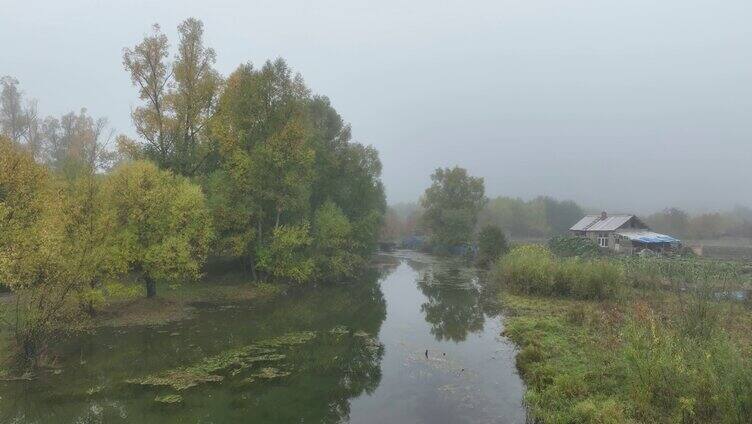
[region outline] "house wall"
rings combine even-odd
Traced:
[[[586,232],[584,236],[594,243],[598,245],[599,243],[599,235],[606,234],[608,239],[607,242],[607,248],[613,250],[623,253],[631,253],[633,246],[630,240],[622,236],[617,235],[614,231],[609,231],[605,232]],[[618,240],[618,250],[617,247],[617,238]]]

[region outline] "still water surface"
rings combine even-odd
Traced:
[[[5,423],[308,423],[331,422],[374,423],[525,423],[522,395],[524,388],[514,369],[514,347],[500,335],[503,329],[494,296],[483,288],[476,272],[457,263],[408,252],[391,254],[391,262],[357,283],[332,285],[306,290],[262,304],[238,304],[222,306],[199,306],[194,318],[164,326],[105,329],[73,341],[63,353],[59,374],[48,373],[33,381],[0,382],[0,422]],[[199,383],[182,391],[165,386],[147,386],[126,382],[206,363],[206,358],[228,358],[227,353],[250,347],[258,350],[265,342],[274,349],[267,364],[258,356],[245,359],[246,363],[211,372],[223,380]],[[315,337],[293,345],[275,345],[268,340],[302,331]],[[172,404],[158,403],[155,398],[179,394],[182,401]]]

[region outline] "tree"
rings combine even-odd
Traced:
[[[508,251],[508,246],[506,238],[502,230],[497,226],[491,225],[487,225],[478,233],[478,254],[477,261],[480,266],[487,267]]]
[[[569,200],[559,201],[550,197],[544,196],[538,199],[543,205],[545,214],[548,234],[565,234],[572,225],[582,218],[584,211],[577,203]]]
[[[136,108],[132,113],[132,118],[137,132],[146,142],[145,150],[148,156],[154,160],[162,167],[169,166],[174,147],[169,137],[168,106],[167,102],[168,90],[168,85],[172,76],[172,71],[166,61],[169,54],[169,46],[167,37],[162,33],[159,24],[152,26],[153,33],[132,49],[127,48],[123,50],[123,65],[130,74],[133,85],[137,86],[139,91],[139,98],[146,103]]]
[[[207,124],[213,114],[223,80],[213,67],[217,57],[213,49],[205,47],[203,43],[203,22],[190,17],[178,26],[179,38],[174,63],[168,63],[170,45],[167,38],[155,23],[152,33],[132,49],[125,48],[123,55],[124,68],[130,73],[133,84],[138,87],[140,97],[145,103],[134,111],[132,117],[138,133],[147,142],[143,147],[144,155],[158,163],[160,167],[169,169],[186,176],[193,176],[200,172],[205,172],[209,166],[209,158],[215,153],[206,136]]]
[[[252,192],[262,207],[263,219],[274,218],[274,228],[279,227],[281,218],[283,213],[292,214],[303,211],[307,208],[310,194],[311,177],[314,152],[307,144],[307,135],[301,123],[292,120],[278,132],[269,137],[265,142],[256,144],[250,153],[250,168],[249,179],[253,181]]]
[[[71,112],[64,115],[59,119],[51,117],[46,118],[42,126],[43,135],[42,140],[43,160],[55,171],[64,175],[70,180],[80,174],[90,176],[100,170],[109,168],[114,162],[115,155],[107,149],[112,136],[112,131],[107,131],[108,121],[104,118],[95,119],[87,114],[87,110],[83,107],[78,114]]]
[[[109,201],[113,206],[116,226],[117,259],[121,272],[135,272],[145,284],[147,297],[154,297],[156,293],[156,281],[178,282],[183,280],[196,279],[200,276],[208,251],[212,236],[211,218],[201,189],[184,178],[159,169],[151,162],[137,161],[118,167],[107,181]]]
[[[470,176],[465,169],[458,167],[452,168],[438,168],[431,177],[433,183],[425,192],[421,200],[421,204],[425,210],[423,217],[425,223],[430,232],[431,240],[434,245],[440,249],[444,249],[466,243],[471,240],[477,220],[478,214],[487,201],[484,195],[484,179]]]
[[[214,50],[203,45],[203,23],[197,19],[189,18],[178,26],[179,37],[178,52],[173,67],[175,86],[169,93],[169,104],[175,119],[174,137],[175,151],[173,169],[184,175],[195,175],[205,164],[211,150],[205,135],[206,124],[214,111],[222,80],[218,73],[212,68],[217,59]]]
[[[297,225],[283,225],[274,228],[270,242],[260,247],[258,253],[258,267],[277,280],[291,280],[298,283],[306,282],[314,275],[315,265],[308,251],[311,241],[308,223]]]
[[[70,255],[70,246],[67,242],[64,221],[65,215],[60,213],[62,206],[60,195],[52,185],[50,175],[44,167],[35,163],[31,155],[13,142],[0,136],[0,235],[0,279],[15,295],[13,316],[9,323],[22,357],[27,360],[37,358],[45,349],[47,340],[60,332],[73,330],[81,321],[80,309],[75,299],[81,288],[81,267],[83,259]]]
[[[675,207],[673,208],[667,208],[661,212],[650,215],[646,218],[646,222],[654,230],[668,234],[682,237],[687,235],[689,224],[689,215],[684,211]]]
[[[362,258],[375,248],[385,207],[384,190],[380,180],[381,164],[375,149],[351,142],[350,130],[325,97],[311,95],[299,74],[295,73],[280,59],[256,69],[250,64],[242,65],[228,78],[209,126],[209,136],[216,144],[210,174],[203,179],[218,231],[217,251],[238,253],[242,249],[249,262],[268,272],[276,254],[271,245],[283,235],[288,237],[292,231],[314,221],[312,229],[316,233],[316,214],[325,204],[332,203],[349,223],[348,240],[351,251]],[[257,256],[261,253],[267,255],[262,266]],[[308,249],[300,249],[310,258],[313,253]]]
[[[205,179],[214,218],[218,231],[218,247],[224,252],[244,250],[243,254],[255,269],[256,256],[273,237],[273,230],[283,225],[299,225],[308,212],[312,167],[315,153],[311,148],[309,127],[305,124],[304,101],[307,91],[299,76],[293,76],[284,61],[279,60],[273,63],[268,61],[258,72],[250,65],[242,65],[227,79],[227,87],[220,99],[217,112],[211,121],[210,132],[217,145],[217,169]],[[248,242],[252,239],[257,243],[254,247]]]
[[[26,118],[23,110],[22,101],[22,94],[18,88],[18,80],[9,76],[0,78],[0,85],[3,87],[0,91],[0,130],[3,135],[12,141],[17,143],[21,142],[26,130]]]
[[[362,263],[362,258],[356,254],[355,241],[352,236],[353,228],[347,217],[337,205],[330,201],[323,204],[315,213],[313,225],[313,256],[318,280],[347,278],[353,276],[355,272]]]

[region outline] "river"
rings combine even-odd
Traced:
[[[502,336],[503,325],[495,295],[484,288],[476,271],[455,261],[400,251],[383,258],[382,264],[359,281],[300,290],[265,303],[217,305],[197,305],[192,319],[154,327],[105,328],[70,341],[62,347],[57,371],[44,373],[32,381],[0,381],[0,423],[308,423],[331,422],[374,423],[525,423],[525,413],[522,403],[524,387],[514,368],[515,347]]]

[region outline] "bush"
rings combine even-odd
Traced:
[[[548,243],[548,247],[555,255],[563,257],[570,257],[574,256],[585,257],[596,257],[602,255],[602,250],[592,240],[582,237],[562,236],[558,236],[550,239]]]
[[[508,246],[506,238],[502,230],[497,226],[491,225],[487,225],[478,233],[478,249],[477,264],[482,267],[487,267],[508,251]]]

